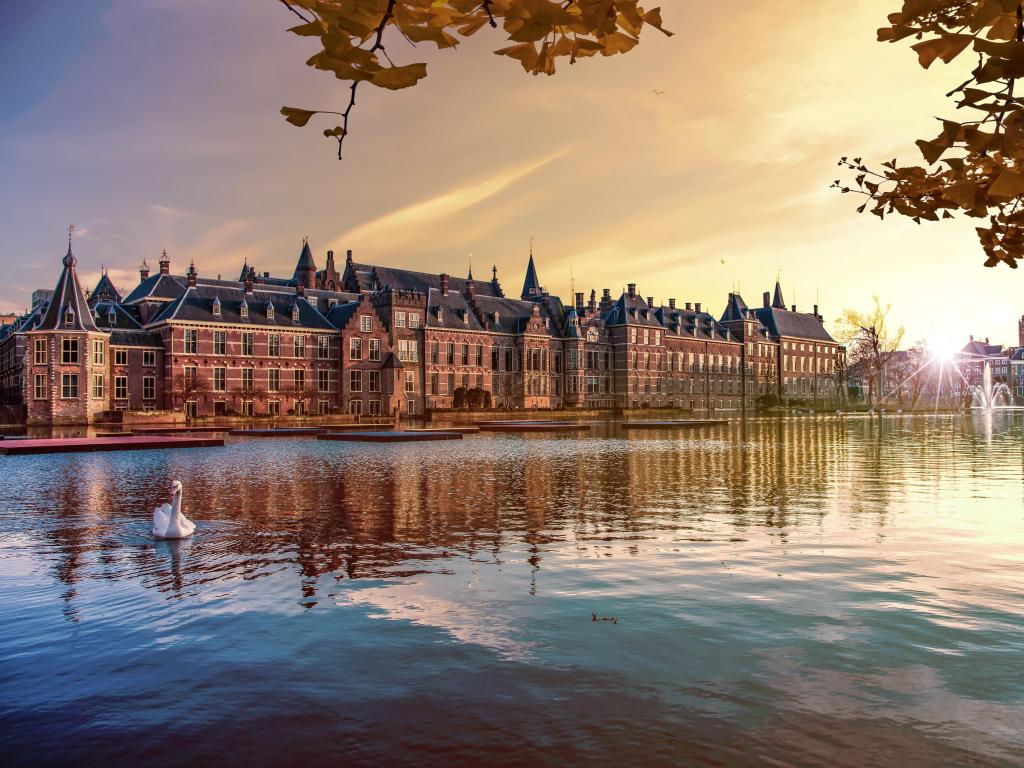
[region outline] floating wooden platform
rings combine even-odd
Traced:
[[[463,434],[475,434],[481,431],[479,427],[473,426],[453,426],[449,427],[436,427],[406,428],[403,432],[422,433],[451,432],[457,432]]]
[[[620,423],[623,428],[630,429],[664,429],[695,428],[727,424],[729,420],[721,419],[710,419],[706,420],[681,420],[659,421],[625,421]]]
[[[233,429],[229,431],[229,435],[238,436],[269,437],[283,437],[303,435],[316,435],[323,434],[326,430],[319,427],[292,427],[289,428],[247,429]]]
[[[521,421],[523,422],[505,422],[481,423],[479,428],[483,431],[504,432],[546,432],[569,431],[588,431],[592,428],[590,423],[566,422]]]
[[[222,446],[224,442],[223,438],[200,437],[147,436],[130,436],[126,437],[91,438],[37,439],[6,440],[0,443],[0,455],[49,454],[55,453],[142,450],[170,448],[188,448]]]
[[[361,430],[374,430],[378,431],[385,430],[390,430],[394,424],[393,420],[386,423],[370,423],[348,424],[326,424],[320,425],[320,429],[330,432],[338,432],[342,431],[347,432]]]
[[[231,430],[231,426],[221,426],[204,425],[200,426],[136,427],[132,428],[132,434],[172,434],[222,432],[227,432]]]
[[[334,432],[318,435],[317,440],[368,442],[415,442],[462,439],[464,435],[460,432],[448,431],[384,431],[374,432],[362,431],[360,432],[338,433]]]

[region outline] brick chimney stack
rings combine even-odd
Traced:
[[[584,292],[575,292],[575,306],[578,314],[582,314],[584,305]]]
[[[150,272],[150,268],[145,258],[139,268],[140,276],[140,282],[145,280],[149,278]],[[1022,327],[1024,327],[1024,322],[1022,322]]]
[[[161,258],[159,262],[159,270],[160,274],[167,275],[170,271],[170,261],[167,255],[166,249],[164,249],[162,253]]]
[[[670,309],[674,310],[676,307],[676,302],[675,298],[669,298],[668,301],[668,305]]]
[[[695,311],[699,313],[702,311],[702,303],[697,301],[694,305],[694,307]]]
[[[194,261],[192,261],[186,273],[188,287],[196,287],[197,281],[197,270],[195,266]]]
[[[654,307],[654,297],[652,296],[648,296],[647,299],[647,303],[649,307],[653,309]]]
[[[636,283],[628,283],[627,286],[627,292],[630,297],[634,297],[636,294]]]
[[[444,295],[448,293],[449,285],[449,277],[447,273],[441,273],[440,275],[441,291]]]
[[[589,310],[592,312],[596,311],[597,305],[596,294],[596,290],[592,289],[590,294],[589,305]],[[1021,333],[1024,334],[1024,318],[1022,318],[1021,328],[1022,327]]]
[[[766,291],[763,294],[763,307],[766,309],[771,306],[771,296],[770,292]]]

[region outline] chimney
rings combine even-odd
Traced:
[[[816,317],[820,317],[819,314],[818,308],[819,310],[819,308],[817,304],[813,304],[813,315]]]
[[[766,291],[763,294],[763,307],[766,309],[771,306],[771,297],[770,292]]]
[[[187,279],[187,283],[188,287],[196,287],[197,279],[197,271],[195,266],[194,261],[192,261],[186,273]]]
[[[447,273],[440,273],[440,283],[441,291],[444,295],[448,293],[449,283],[449,277]]]
[[[797,305],[793,304],[792,306],[791,304],[791,311],[794,313],[798,312],[797,311]]]
[[[326,254],[326,262],[327,262],[325,266],[328,271],[334,268],[334,254],[333,250],[328,250]]]
[[[576,308],[578,313],[582,314],[583,310],[584,302],[584,292],[576,292],[575,295],[575,302]]]
[[[990,340],[989,337],[986,337],[985,340],[985,344],[988,345],[990,344]]]
[[[674,310],[676,307],[675,298],[669,298],[668,300],[668,304],[669,308]]]
[[[164,275],[169,274],[170,261],[167,255],[166,249],[164,249],[162,253],[161,258],[159,262],[159,272]]]
[[[690,302],[686,302],[685,304],[685,308],[688,312],[692,310],[692,303]]]
[[[694,307],[695,311],[699,313],[702,311],[702,306],[701,302],[695,302]]]
[[[270,275],[269,271],[265,271],[263,275],[264,279],[268,279],[270,276]]]
[[[252,271],[246,273],[246,277],[244,282],[245,292],[247,294],[253,293],[253,280]]]
[[[351,264],[353,259],[353,253],[351,249],[350,249],[346,251],[346,264]]]
[[[296,293],[299,297],[304,295],[305,288],[301,283],[297,283],[296,286]]]
[[[647,303],[649,307],[653,308],[654,306],[654,297],[652,296],[648,296],[647,299]]]
[[[150,268],[148,264],[144,259],[139,269],[140,275],[140,281],[144,281],[149,277],[150,273]]]
[[[596,304],[597,306],[596,297],[596,290],[592,289],[590,294],[589,305],[589,310],[592,312],[596,310]],[[1024,331],[1021,332],[1024,333]],[[1024,346],[1024,344],[1021,345]]]
[[[636,283],[628,283],[627,286],[628,295],[633,298],[636,294]]]
[[[609,288],[604,288],[600,305],[601,311],[607,311],[612,307],[612,302]]]

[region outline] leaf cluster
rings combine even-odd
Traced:
[[[878,41],[893,42],[911,39],[921,67],[928,68],[936,61],[949,63],[970,49],[979,59],[969,79],[945,95],[955,99],[956,110],[967,110],[971,120],[940,119],[941,129],[936,137],[917,141],[924,165],[899,165],[895,158],[872,170],[859,158],[842,157],[838,164],[854,174],[853,182],[836,181],[831,185],[844,193],[858,193],[868,198],[857,210],[868,210],[880,218],[896,213],[920,222],[965,216],[987,220],[975,227],[989,267],[1002,263],[1014,268],[1024,255],[1024,111],[1024,100],[1015,92],[1017,79],[1024,75],[1024,3],[1020,0],[904,0],[901,11],[888,15],[889,25],[878,30]]]
[[[300,36],[318,38],[322,48],[307,61],[307,65],[321,71],[331,72],[339,79],[350,82],[349,103],[344,113],[283,106],[281,112],[289,123],[302,127],[316,114],[341,115],[340,125],[324,130],[324,135],[337,140],[339,159],[359,83],[364,82],[394,91],[414,86],[427,74],[425,63],[396,64],[388,54],[384,36],[402,38],[413,46],[426,42],[442,49],[458,46],[459,38],[469,37],[485,27],[502,28],[509,44],[494,53],[518,60],[527,73],[554,75],[557,59],[567,57],[570,63],[599,54],[606,56],[627,52],[637,45],[642,29],[649,25],[665,33],[659,7],[645,10],[638,0],[278,0],[304,22],[288,30]]]

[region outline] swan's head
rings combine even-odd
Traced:
[[[181,494],[182,492],[182,483],[178,480],[173,480],[171,487],[172,491],[172,495]]]

